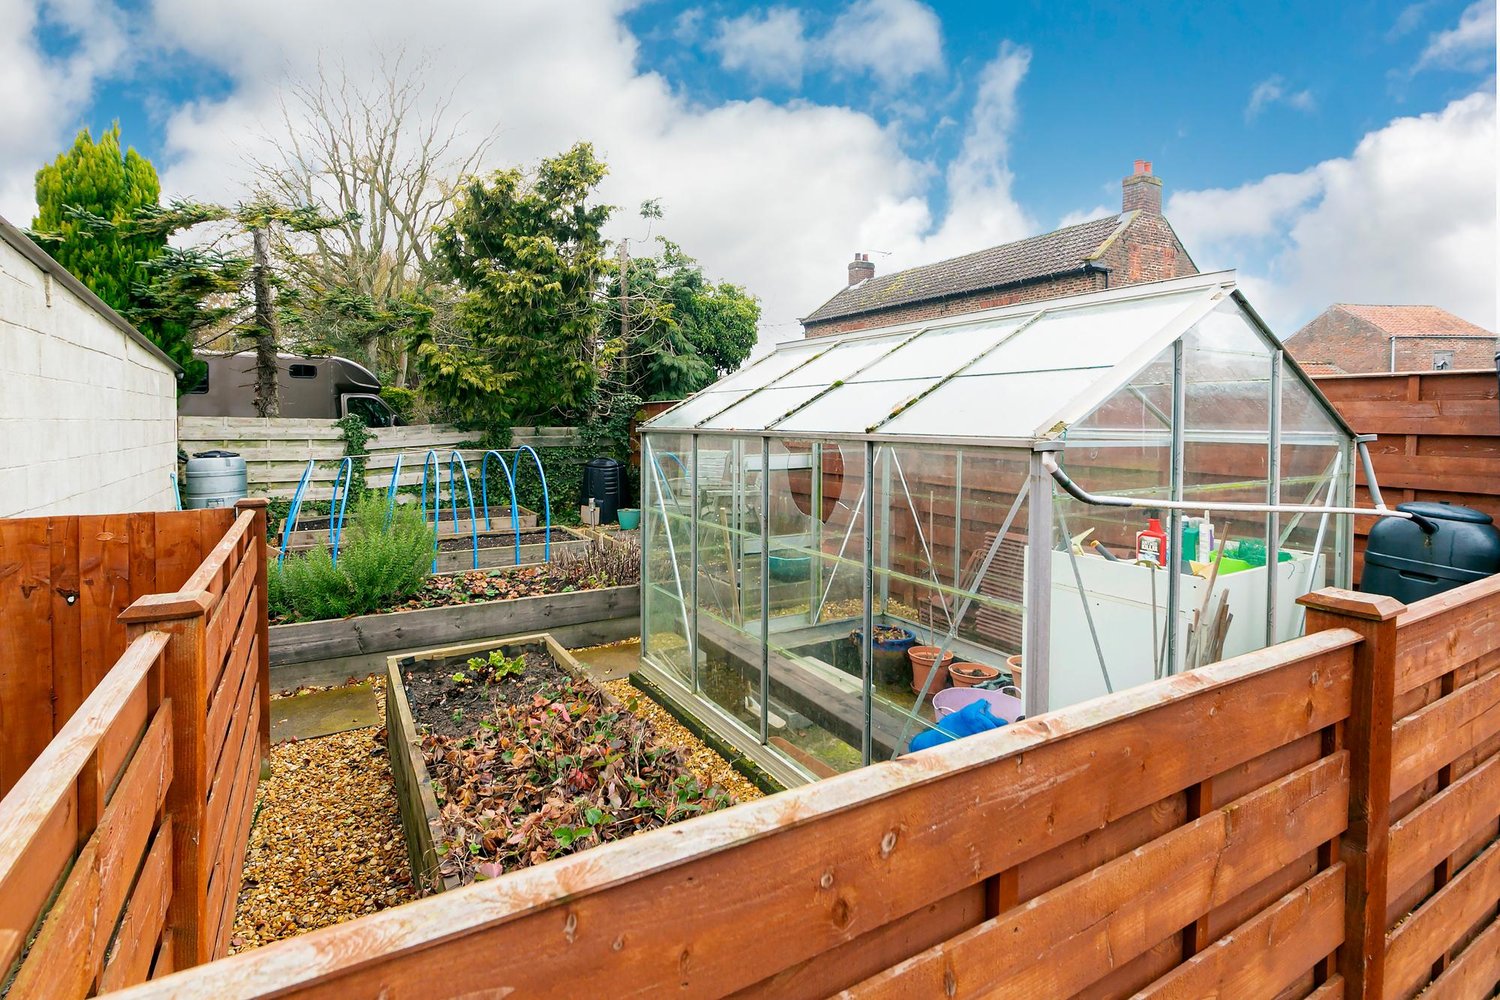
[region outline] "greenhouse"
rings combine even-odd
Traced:
[[[653,419],[642,427],[643,590],[642,675],[750,757],[788,780],[808,780],[895,756],[969,695],[960,686],[994,691],[1014,721],[1283,641],[1303,630],[1299,596],[1324,586],[1351,584],[1353,469],[1364,448],[1222,272],[785,345]]]

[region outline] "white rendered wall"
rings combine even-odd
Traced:
[[[176,468],[176,382],[171,368],[5,241],[0,241],[0,517],[169,510],[174,506],[170,477]]]

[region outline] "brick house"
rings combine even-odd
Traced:
[[[1122,213],[958,257],[877,277],[867,254],[857,254],[848,267],[848,285],[802,320],[805,336],[812,337],[878,327],[914,320],[964,314],[989,308],[1195,274],[1199,271],[1162,212],[1162,182],[1148,161],[1136,160],[1132,174],[1123,180]]]
[[[1460,369],[1489,369],[1495,367],[1496,334],[1432,305],[1371,305],[1339,303],[1331,306],[1288,339],[1285,346],[1305,369],[1321,374]]]

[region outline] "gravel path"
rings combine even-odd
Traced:
[[[651,723],[662,742],[682,749],[688,767],[703,785],[717,784],[740,803],[762,798],[764,793],[719,755],[678,722],[673,716],[624,678],[605,682],[604,687],[620,702]]]
[[[415,898],[385,745],[375,727],[309,740],[279,744],[272,747],[272,777],[260,784],[257,795],[258,812],[252,832],[230,950],[236,952],[371,913]]]

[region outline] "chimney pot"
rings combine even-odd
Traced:
[[[1151,161],[1138,159],[1134,161],[1133,173],[1122,181],[1122,207],[1124,212],[1140,211],[1147,214],[1160,215],[1162,203],[1162,180],[1153,174]]]
[[[873,277],[875,270],[873,263],[869,262],[868,254],[856,252],[853,260],[848,266],[848,278],[847,285],[852,286]]]

